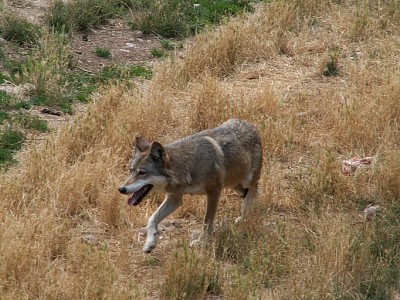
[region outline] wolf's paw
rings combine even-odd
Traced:
[[[143,248],[143,251],[146,253],[150,253],[155,247],[157,243],[158,233],[158,231],[156,231],[152,233],[147,232],[147,238],[145,244]]]
[[[146,243],[143,248],[143,252],[146,253],[151,253],[154,248],[155,248],[156,244],[148,244]]]

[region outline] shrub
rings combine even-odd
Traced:
[[[57,0],[52,3],[45,16],[45,22],[50,28],[56,32],[63,33],[61,32],[69,33],[73,30],[74,26],[74,21],[71,10],[71,5],[68,6],[63,0]]]
[[[167,54],[163,49],[155,48],[154,47],[151,51],[152,56],[156,58],[160,58],[166,56]]]
[[[46,121],[41,119],[40,117],[28,114],[24,114],[20,113],[15,117],[14,121],[21,126],[26,129],[31,129],[42,132],[47,132],[48,130],[47,122]]]
[[[21,18],[14,15],[10,15],[5,17],[2,23],[1,28],[2,36],[5,40],[10,41],[22,46],[27,45],[32,45],[37,44],[41,35],[41,28],[38,26],[31,23],[26,20]]]
[[[66,3],[61,0],[56,0],[50,8],[45,18],[46,20],[46,24],[51,28],[59,32],[64,32],[68,33],[74,29],[75,29],[81,32],[87,32],[91,29],[105,23],[117,13],[117,9],[113,1],[107,0],[76,0]]]
[[[132,15],[131,26],[134,29],[139,29],[146,33],[155,33],[167,37],[183,37],[194,33],[203,28],[208,24],[218,24],[226,16],[237,14],[244,10],[250,10],[251,8],[248,1],[214,1],[208,0],[200,1],[196,1],[196,7],[192,1],[168,0],[163,0],[159,1],[142,1],[138,5],[139,14],[135,11]]]
[[[13,129],[9,129],[2,133],[0,137],[0,146],[4,149],[8,149],[13,151],[16,150],[20,150],[25,139],[23,133],[19,131],[11,130]]]
[[[164,39],[165,40],[161,40],[160,42],[163,48],[167,50],[175,50],[177,47],[177,45],[173,43],[168,40]]]

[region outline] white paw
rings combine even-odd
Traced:
[[[151,253],[154,248],[155,248],[156,244],[154,243],[150,244],[146,243],[143,248],[143,251],[146,253]]]
[[[143,248],[143,250],[145,253],[149,253],[155,248],[157,241],[157,233],[153,234],[149,234],[148,232],[147,237],[145,244]]]

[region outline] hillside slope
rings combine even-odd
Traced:
[[[148,85],[135,88],[122,84],[107,86],[83,116],[62,128],[40,144],[33,145],[22,154],[19,166],[0,176],[0,292],[5,299],[355,299],[395,299],[400,289],[399,213],[400,151],[400,9],[398,1],[325,1],[275,1],[261,5],[254,13],[230,21],[214,30],[203,33],[187,44],[184,58],[165,61],[156,65],[154,78]],[[162,226],[160,243],[151,255],[141,253],[144,240],[139,232],[164,195],[153,195],[137,207],[128,207],[117,189],[127,174],[133,137],[140,134],[163,143],[194,132],[217,125],[232,117],[247,119],[257,124],[262,133],[265,151],[258,203],[251,219],[236,227],[233,222],[239,211],[240,197],[229,190],[225,192],[220,202],[216,231],[208,247],[191,249],[187,246],[191,235],[200,229],[205,207],[204,197],[186,196],[184,206]],[[342,161],[353,157],[372,157],[374,162],[348,175],[341,173]],[[364,219],[363,210],[373,202],[381,209]]]

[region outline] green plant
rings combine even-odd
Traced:
[[[340,53],[339,49],[335,47],[334,49],[330,51],[329,56],[329,57],[324,63],[322,74],[325,76],[338,76],[339,74],[339,64],[338,64]]]
[[[13,158],[12,153],[11,151],[7,149],[2,149],[4,148],[0,147],[0,169],[6,166],[6,165],[11,163]]]
[[[68,33],[75,29],[81,32],[88,32],[89,30],[107,22],[111,18],[118,12],[117,4],[110,0],[77,0],[65,3],[61,0],[57,0],[53,4],[46,15],[45,21],[48,26],[58,32],[63,32]]]
[[[31,129],[42,132],[47,132],[48,130],[48,126],[46,121],[36,116],[28,114],[19,113],[18,115],[14,117],[13,121],[17,124],[21,125],[24,129]]]
[[[150,68],[142,66],[136,66],[132,65],[127,67],[129,76],[132,77],[137,77],[147,79],[151,79],[153,74],[152,70]]]
[[[196,32],[209,24],[218,24],[226,16],[235,15],[245,10],[249,11],[252,9],[248,1],[239,1],[235,0],[227,1],[219,1],[207,0],[192,2],[194,1],[166,0],[159,1],[138,1],[137,8],[139,12],[135,11],[132,15],[132,19],[130,23],[133,29],[139,29],[146,33],[156,33],[165,37],[182,37],[187,36]]]
[[[74,27],[82,32],[88,32],[92,28],[94,28],[106,22],[115,15],[116,11],[113,2],[108,0],[75,0],[77,1],[71,2],[71,6],[70,10],[74,21]]]
[[[18,150],[20,150],[25,140],[25,136],[22,132],[10,129],[7,129],[7,130],[1,133],[0,134],[0,167],[6,167],[13,162],[13,153]]]
[[[103,48],[97,48],[96,47],[95,52],[98,57],[107,58],[111,58],[111,51],[107,49]]]
[[[9,115],[8,113],[2,110],[0,110],[0,124],[2,124],[4,120],[8,119]]]
[[[0,91],[0,108],[7,108],[11,105],[11,101],[12,97],[4,91]]]
[[[119,81],[123,79],[128,79],[134,77],[139,77],[147,79],[151,78],[152,74],[151,70],[145,67],[139,66],[127,66],[123,67],[114,65],[115,66],[108,66],[103,68],[99,74],[93,78],[94,82],[105,82],[111,80]]]
[[[162,0],[160,1],[142,1],[140,5],[139,13],[133,13],[130,24],[133,29],[139,29],[146,33],[155,33],[167,37],[175,37],[186,36],[190,34],[190,29],[188,19],[192,6],[190,1],[171,0]]]
[[[72,5],[65,2],[61,0],[57,0],[52,3],[47,12],[45,16],[45,21],[47,25],[51,29],[56,32],[63,33],[70,33],[74,28],[74,22],[73,13],[71,9]]]
[[[164,49],[169,50],[175,50],[177,48],[176,44],[173,43],[168,40],[164,39],[160,41],[161,44]]]
[[[5,18],[1,30],[2,36],[5,40],[13,42],[19,45],[33,45],[37,44],[41,35],[41,28],[37,25],[31,23],[26,20],[21,18],[14,15],[10,15]]]
[[[7,79],[8,82],[10,79],[7,75],[4,75],[4,74],[0,72],[0,84],[4,83]]]
[[[151,49],[151,53],[153,57],[158,58],[164,57],[168,54],[162,49],[156,48],[152,48],[154,49]]]

